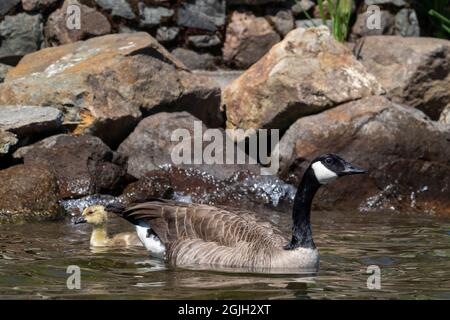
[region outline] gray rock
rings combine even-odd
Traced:
[[[174,10],[163,7],[150,7],[146,6],[142,3],[140,3],[140,23],[141,27],[153,27],[165,22],[171,18],[174,14]]]
[[[177,27],[170,27],[162,26],[157,29],[156,35],[156,39],[160,42],[171,42],[171,41],[175,40],[179,33],[180,29]]]
[[[267,16],[266,17],[273,26],[276,31],[282,36],[284,36],[289,32],[294,29],[295,24],[293,15],[291,11],[286,9],[277,10],[269,9],[266,12]]]
[[[112,16],[116,16],[131,20],[135,19],[137,17],[136,16],[130,5],[127,0],[95,0],[96,3],[102,8],[106,10],[110,10]]]
[[[195,28],[210,31],[214,31],[225,25],[226,11],[226,0],[189,0],[184,2],[178,10],[177,21],[178,25],[191,28]]]
[[[303,29],[313,28],[324,25],[322,19],[304,19],[302,20],[296,20],[295,22],[296,28],[305,28]],[[331,31],[332,26],[332,22],[331,20],[327,20],[327,26]]]
[[[395,25],[395,18],[393,14],[389,11],[385,10],[380,11],[381,28],[373,29],[369,29],[367,26],[367,18],[370,16],[365,12],[358,15],[356,21],[352,28],[352,33],[360,37],[364,36],[383,35],[392,35],[396,32],[394,31]]]
[[[4,82],[6,75],[8,72],[12,67],[8,65],[2,64],[0,64],[0,83]]]
[[[6,61],[10,59],[18,61],[22,56],[40,49],[43,39],[43,28],[42,17],[40,14],[34,15],[30,15],[25,13],[21,13],[14,16],[6,16],[0,24],[0,37],[1,41],[0,54],[0,60]]]
[[[444,109],[441,114],[439,120],[439,122],[449,125],[450,125],[450,102]]]
[[[21,2],[21,0],[2,0],[0,3],[0,16],[2,16],[6,14]]]
[[[172,54],[186,65],[189,69],[194,70],[214,70],[217,68],[215,62],[215,57],[208,53],[198,53],[194,51],[182,48],[177,48],[171,52]]]
[[[301,1],[296,1],[291,8],[292,11],[294,15],[298,15],[304,12],[304,11],[308,11],[310,10],[316,5],[315,2],[314,2],[310,0],[299,0]]]
[[[388,4],[392,4],[396,6],[401,7],[405,6],[407,3],[404,1],[406,0],[366,0],[364,1],[366,5],[379,5]]]
[[[192,36],[188,36],[188,44],[196,48],[206,48],[213,47],[217,46],[221,44],[221,42],[220,38],[216,35],[196,35]]]
[[[395,17],[395,34],[400,35],[406,37],[420,37],[420,28],[418,19],[416,13],[414,9],[408,9],[404,8],[399,11]]]
[[[12,132],[5,131],[0,128],[0,157],[5,155],[11,152],[13,147],[18,143],[18,140],[15,134],[11,133]]]
[[[40,134],[46,132],[51,132],[55,131],[61,127],[63,120],[63,113],[57,109],[50,107],[22,106],[0,106],[0,129],[7,130],[14,133],[19,137],[23,137],[30,136],[34,134]]]

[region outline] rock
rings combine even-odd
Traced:
[[[193,35],[195,36],[190,36],[188,37],[188,41],[189,45],[194,46],[192,47],[203,49],[201,48],[206,48],[215,47],[221,45],[221,41],[219,37],[216,35]]]
[[[416,13],[414,9],[408,9],[404,8],[399,11],[395,17],[395,34],[400,35],[406,37],[420,37],[420,28],[418,19]]]
[[[80,3],[75,0],[66,0],[61,8],[53,12],[48,19],[45,26],[46,43],[51,46],[56,46],[75,42],[80,40],[84,40],[92,37],[99,36],[111,33],[111,26],[107,18],[102,14],[96,10]],[[67,11],[69,5],[76,5],[80,7],[81,17],[80,29],[75,28],[70,30],[67,26],[67,22],[71,15],[67,15],[68,9]]]
[[[310,0],[299,0],[301,1],[296,1],[291,8],[292,11],[295,16],[302,14],[303,12],[311,10],[315,6],[315,2],[314,2]]]
[[[330,188],[326,187],[319,191],[316,203],[322,208],[340,209],[362,204],[362,209],[377,209],[364,200],[369,198],[373,200],[381,192],[394,188],[396,201],[394,205],[396,210],[410,211],[415,209],[450,213],[450,168],[447,163],[450,158],[450,131],[436,122],[431,121],[421,111],[393,103],[384,97],[377,96],[347,103],[321,113],[299,119],[288,130],[280,141],[280,175],[289,181],[296,183],[309,162],[318,155],[325,153],[337,153],[350,162],[369,170],[368,175],[357,176],[337,181]],[[389,209],[389,205],[378,209]]]
[[[266,17],[270,23],[279,34],[283,37],[289,32],[294,29],[295,25],[293,15],[291,11],[286,9],[280,9],[276,10],[272,9],[266,9]]]
[[[439,120],[439,122],[449,125],[450,125],[450,102],[444,109],[441,114]]]
[[[436,121],[444,107],[450,100],[450,41],[431,38],[407,38],[396,36],[372,36],[360,41],[358,57],[369,72],[373,74],[386,90],[388,95],[394,102],[419,108]]]
[[[208,53],[198,53],[194,51],[182,48],[177,48],[171,52],[172,54],[186,65],[189,69],[194,70],[213,70],[217,69],[216,63],[215,61],[215,57]]]
[[[395,32],[395,19],[394,15],[387,10],[380,10],[380,16],[381,28],[369,29],[367,26],[367,19],[371,15],[365,12],[358,14],[356,21],[352,28],[352,33],[360,37],[366,36],[381,35],[393,35]]]
[[[324,25],[322,19],[306,19],[302,20],[296,20],[295,22],[296,28],[302,28],[306,29],[311,28],[315,28]],[[326,20],[326,24],[329,30],[333,29],[332,28],[332,20]]]
[[[235,5],[262,5],[270,3],[279,3],[284,1],[286,0],[230,0],[226,1],[230,4]]]
[[[128,1],[126,0],[95,0],[95,1],[102,9],[110,11],[110,15],[123,18],[130,20],[135,20],[136,16]]]
[[[26,137],[38,134],[49,133],[55,132],[61,127],[63,120],[63,113],[57,109],[50,107],[20,106],[0,106],[0,129],[6,130],[16,134],[19,138]]]
[[[170,42],[175,40],[179,33],[180,29],[176,27],[168,27],[162,26],[157,29],[156,38],[159,42],[164,42],[162,43]]]
[[[407,3],[404,1],[406,0],[366,0],[364,1],[366,5],[377,5],[392,4],[396,6],[401,7],[405,6]]]
[[[203,70],[196,70],[195,73],[200,75],[204,75],[209,77],[215,81],[217,83],[218,83],[222,90],[223,90],[232,82],[242,75],[244,71],[240,70],[211,70],[207,71]]]
[[[18,6],[21,1],[22,0],[2,0],[0,3],[0,17],[3,16],[11,11],[14,7]]]
[[[45,11],[52,8],[54,6],[60,1],[58,0],[22,0],[22,6],[25,11]]]
[[[262,56],[268,52],[273,45],[280,41],[280,37],[265,18],[255,16],[250,12],[242,12],[234,11],[231,17],[231,20],[226,29],[226,36],[223,51],[223,57],[224,61],[239,68],[246,68],[259,60]]]
[[[54,220],[63,216],[64,211],[58,203],[59,198],[58,189],[55,177],[51,171],[46,167],[41,165],[19,165],[0,171],[0,201],[0,224],[7,223],[19,223]]]
[[[66,122],[76,134],[89,133],[98,136],[110,146],[117,146],[132,130],[142,116],[160,111],[189,111],[211,127],[219,127],[224,125],[223,115],[220,109],[220,88],[207,77],[195,75],[188,71],[185,66],[162,47],[156,40],[146,33],[133,33],[131,34],[114,34],[53,48],[48,48],[24,57],[16,68],[10,71],[5,82],[0,85],[0,105],[29,105],[42,106],[51,105],[63,111]]]
[[[355,59],[349,49],[343,44],[336,42],[326,27],[305,29],[295,29],[288,34],[283,41],[273,47],[265,56],[225,89],[223,95],[223,102],[227,115],[227,127],[247,129],[254,128],[274,128],[285,130],[297,119],[303,116],[325,110],[346,102],[382,93],[382,89],[374,77],[366,71],[362,64]]]
[[[126,157],[116,152],[111,151],[99,138],[86,135],[77,137],[66,135],[56,135],[40,141],[32,145],[15,151],[23,157],[25,165],[30,165],[45,164],[54,172],[57,180],[61,198],[76,198],[101,192],[105,193],[118,191],[121,187],[126,173]]]
[[[179,26],[184,26],[184,27],[200,29],[214,32],[215,31],[224,26],[226,15],[226,0],[188,0],[183,2],[182,4],[178,9],[177,22]]]
[[[141,178],[150,171],[166,166],[175,165],[181,168],[193,168],[210,174],[221,179],[226,178],[240,170],[253,171],[258,170],[257,166],[228,164],[206,164],[201,160],[202,164],[194,164],[194,149],[191,149],[193,155],[188,155],[191,163],[178,164],[172,158],[172,153],[175,147],[181,144],[179,140],[172,142],[171,137],[175,130],[179,129],[190,133],[189,139],[191,146],[194,146],[194,140],[202,141],[202,134],[207,128],[196,118],[186,112],[180,113],[159,113],[148,117],[142,120],[130,136],[119,146],[118,151],[122,154],[128,156],[128,173],[137,178]],[[195,137],[194,124],[196,120],[200,128],[196,131],[201,135]],[[220,149],[216,150],[218,154],[222,155],[225,153],[222,145]],[[204,141],[203,148],[211,143]],[[219,131],[223,137],[224,131]],[[203,150],[201,150],[199,155],[201,156]],[[226,161],[222,156],[222,162]]]
[[[15,134],[11,133],[12,132],[5,131],[0,128],[0,158],[10,153],[15,145],[19,142]]]
[[[21,13],[14,16],[6,16],[0,24],[0,38],[1,42],[0,51],[0,61],[6,62],[7,64],[14,65],[19,61],[22,56],[40,49],[43,39],[43,30],[42,17],[40,14],[34,15],[30,15],[25,13]]]
[[[2,64],[0,64],[0,83],[4,82],[5,76],[6,78],[6,75],[12,67],[8,65]]]
[[[140,3],[140,23],[141,27],[154,27],[160,24],[165,22],[171,18],[172,18],[174,14],[174,10],[168,8],[162,7],[150,7],[146,6],[142,3]]]

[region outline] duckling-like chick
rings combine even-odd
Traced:
[[[116,247],[139,246],[143,246],[143,245],[138,236],[134,233],[128,232],[120,233],[109,238],[107,231],[107,227],[106,227],[108,218],[107,213],[105,210],[104,206],[99,205],[96,205],[85,208],[81,217],[76,220],[74,224],[87,223],[93,225],[93,231],[90,240],[90,245],[94,247]]]

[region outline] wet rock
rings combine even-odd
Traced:
[[[0,158],[10,153],[15,145],[18,143],[18,139],[17,139],[16,135],[10,132],[0,129]]]
[[[174,16],[174,10],[168,8],[162,7],[152,7],[146,6],[142,3],[140,3],[140,23],[141,27],[153,27],[158,25],[167,21]]]
[[[53,48],[48,48],[27,56],[22,59],[18,66],[9,72],[6,81],[0,85],[0,104],[15,105],[19,104],[40,106],[51,105],[64,111],[65,121],[72,126],[75,133],[90,133],[100,137],[109,145],[116,146],[128,135],[142,116],[160,111],[189,111],[210,126],[215,127],[222,126],[224,122],[223,115],[220,109],[220,88],[207,77],[194,75],[177,59],[164,49],[156,40],[146,33],[134,33],[130,34],[114,34]]]
[[[382,89],[374,77],[366,71],[362,64],[355,59],[349,49],[344,45],[335,41],[326,27],[306,29],[296,29],[289,33],[283,41],[273,47],[265,56],[225,89],[223,95],[223,101],[227,115],[227,127],[247,129],[252,128],[277,128],[285,131],[297,118],[310,114],[316,113],[348,101],[356,100],[360,98],[382,93]]]
[[[358,14],[356,21],[352,28],[352,33],[360,37],[364,36],[383,35],[393,35],[395,32],[395,17],[390,11],[384,10],[380,10],[380,16],[381,28],[369,29],[367,26],[367,20],[370,16],[370,14],[366,12]]]
[[[64,211],[58,203],[59,197],[58,188],[55,176],[46,166],[38,165],[19,165],[0,171],[0,179],[2,182],[0,185],[0,224],[5,223],[19,223],[41,221],[54,220],[63,216]]]
[[[206,48],[215,47],[221,44],[221,42],[220,38],[216,35],[195,35],[193,36],[189,36],[188,39],[188,44],[192,46],[193,47],[201,49]]]
[[[12,67],[8,65],[2,64],[0,64],[0,83],[4,82],[5,76],[6,78],[6,75]]]
[[[375,96],[344,104],[319,114],[301,118],[291,126],[280,141],[280,176],[291,182],[298,183],[303,171],[312,159],[323,153],[337,153],[350,162],[369,170],[368,174],[339,180],[331,186],[319,191],[317,203],[323,208],[346,208],[363,204],[366,199],[377,195],[391,184],[398,189],[397,195],[402,206],[395,209],[405,211],[417,209],[443,211],[450,210],[450,168],[447,163],[450,156],[450,132],[442,125],[429,119],[421,111],[393,103],[384,97]],[[414,193],[415,201],[411,204],[411,197]]]
[[[59,189],[61,198],[76,198],[92,194],[103,192],[107,193],[116,191],[120,189],[126,174],[126,157],[116,152],[111,151],[99,138],[86,135],[77,137],[68,135],[56,135],[43,140],[17,151],[23,158],[25,165],[32,165],[45,164],[53,171],[57,179]]]
[[[265,17],[268,19],[269,23],[273,25],[274,29],[283,37],[295,27],[294,18],[291,10],[285,9],[276,9],[278,10],[271,9],[267,9],[266,12],[267,16]]]
[[[189,0],[187,1],[183,1],[182,5],[178,9],[177,23],[180,26],[205,30],[210,31],[215,31],[224,26],[226,15],[226,0]]]
[[[166,165],[176,165],[182,168],[194,168],[213,175],[220,178],[225,178],[240,170],[256,171],[258,166],[213,163],[215,164],[206,164],[202,156],[205,147],[212,142],[202,141],[203,132],[207,129],[198,119],[186,112],[180,113],[159,113],[148,117],[142,120],[130,136],[119,146],[118,151],[122,154],[128,156],[128,173],[136,178],[140,178],[150,171],[157,169]],[[178,152],[177,155],[183,151],[173,149],[181,145],[178,135],[174,136],[177,140],[172,142],[171,139],[176,130],[181,130],[189,135],[183,142],[184,145],[190,144],[191,148],[191,153],[187,155],[188,163],[178,164],[172,157],[172,153]],[[215,150],[222,163],[225,163],[224,153],[225,155],[223,143],[219,148]],[[200,150],[197,158],[194,158],[194,146],[199,142]],[[223,130],[217,129],[222,139],[224,134]],[[197,131],[195,131],[195,122],[198,124]],[[199,164],[194,164],[197,160]]]
[[[11,11],[14,7],[18,6],[21,0],[2,0],[0,3],[0,17],[3,16]]]
[[[271,26],[267,20],[263,17],[256,17],[250,12],[242,12],[234,11],[231,17],[231,20],[226,29],[226,36],[223,49],[223,58],[225,62],[239,68],[246,68],[259,60],[262,56],[268,52],[273,45],[280,41],[280,36]]]
[[[168,27],[162,26],[157,29],[156,38],[158,41],[163,43],[168,42],[174,41],[178,35],[180,30],[178,27]]]
[[[43,28],[42,17],[40,14],[32,15],[21,13],[14,16],[6,16],[0,24],[0,38],[1,42],[0,51],[0,61],[2,61],[12,65],[16,64],[22,56],[40,49],[43,39]]]
[[[112,16],[120,17],[125,19],[132,20],[136,18],[136,16],[130,4],[127,0],[95,0],[96,3],[103,9],[109,11]]]
[[[444,109],[441,114],[439,120],[439,122],[449,125],[450,125],[450,102]]]
[[[87,39],[93,37],[108,34],[111,32],[111,26],[107,18],[102,14],[93,8],[86,6],[75,0],[66,0],[61,8],[53,12],[48,19],[45,26],[45,35],[47,44],[51,46],[57,46]],[[69,29],[67,26],[67,22],[70,17],[67,13],[67,8],[71,5],[78,5],[81,11],[82,21],[79,28]]]
[[[366,5],[377,5],[392,4],[396,6],[401,7],[405,6],[407,3],[404,1],[406,0],[366,0],[364,1]]]
[[[16,134],[19,138],[40,134],[56,132],[61,127],[63,120],[63,113],[57,109],[50,107],[20,106],[0,106],[0,129],[6,130]]]
[[[189,69],[194,70],[213,70],[217,69],[215,58],[214,56],[208,53],[198,53],[194,51],[182,48],[177,48],[171,52],[172,54],[186,65]]]
[[[416,13],[414,9],[410,9],[404,8],[399,11],[395,17],[395,34],[406,37],[420,37],[420,28],[418,19]]]
[[[55,5],[60,1],[58,0],[22,0],[22,6],[25,11],[45,11],[49,9]]]
[[[407,38],[396,36],[373,36],[365,38],[360,43],[357,54],[358,58],[370,73],[372,73],[386,90],[388,96],[395,102],[418,108],[422,110],[433,119],[437,120],[444,107],[450,100],[450,41],[430,38]]]

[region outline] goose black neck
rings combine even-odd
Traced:
[[[300,183],[294,201],[292,217],[293,218],[292,235],[292,239],[290,243],[284,247],[289,250],[301,247],[306,248],[315,249],[315,245],[312,236],[310,220],[311,205],[314,197],[317,191],[321,186],[317,180],[311,167],[308,167]]]

